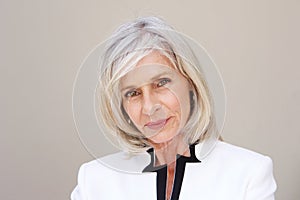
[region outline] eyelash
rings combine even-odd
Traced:
[[[160,79],[158,83],[156,85],[157,87],[161,87],[165,85],[170,82],[171,82],[171,80],[167,78],[163,78],[161,79]]]
[[[130,91],[126,92],[124,96],[127,98],[133,97],[138,95],[141,93],[135,90],[132,91]],[[137,95],[137,93],[138,93],[138,94]]]
[[[158,83],[155,84],[155,88],[159,88],[171,82],[171,80],[167,78],[163,78],[159,80]],[[126,97],[124,98],[128,98],[137,96],[142,93],[136,90],[132,90],[127,92],[126,92],[124,96]]]

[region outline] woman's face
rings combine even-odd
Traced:
[[[153,52],[146,56],[138,62],[137,66],[123,77],[120,82],[122,102],[124,109],[130,118],[130,120],[140,132],[152,142],[157,143],[162,143],[170,141],[177,135],[178,135],[186,123],[190,113],[190,99],[189,92],[191,88],[189,83],[185,77],[175,70],[171,63],[166,57],[161,55],[157,52]]]

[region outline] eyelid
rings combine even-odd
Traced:
[[[130,93],[135,92],[137,93],[141,93],[137,90],[139,89],[133,89],[129,90],[124,93],[124,97],[126,98],[135,97],[128,94]]]
[[[152,85],[156,86],[154,87],[159,87],[163,86],[168,83],[172,82],[171,78],[167,77],[161,77],[163,78],[158,78],[157,80],[152,83]],[[133,88],[131,89],[125,90],[124,94],[123,95],[125,98],[132,97],[127,95],[131,92],[137,92],[142,93],[140,92],[139,92],[139,88]],[[160,86],[157,85],[159,84],[163,81],[166,81],[166,83]]]
[[[133,90],[128,90],[130,91],[126,91],[124,94],[125,99],[126,98],[130,97],[129,94],[130,93],[135,91]]]
[[[171,79],[169,78],[161,78],[154,84],[158,86],[161,82],[166,81],[166,83],[161,86],[165,86],[164,85],[171,82]]]

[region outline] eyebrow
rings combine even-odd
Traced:
[[[156,75],[149,80],[152,81],[153,81],[161,77],[162,76],[168,75],[172,75],[172,73],[166,71],[161,73],[157,75]],[[126,86],[126,87],[121,89],[121,93],[122,92],[129,89],[136,88],[136,86],[132,85],[128,86]]]

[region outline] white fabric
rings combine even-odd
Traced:
[[[222,142],[218,142],[212,152],[199,163],[186,163],[186,167],[179,199],[182,200],[261,200],[274,200],[274,193],[276,189],[276,184],[273,175],[273,166],[270,158],[254,152]],[[98,159],[84,164],[80,168],[78,178],[78,184],[71,194],[71,200],[156,200],[156,172],[144,173],[128,173],[115,170],[102,164]],[[117,153],[101,159],[118,168],[123,165],[129,171],[141,171],[150,163],[150,156],[146,153],[131,157],[126,157],[124,153]],[[196,145],[196,157],[199,150],[202,145]]]

